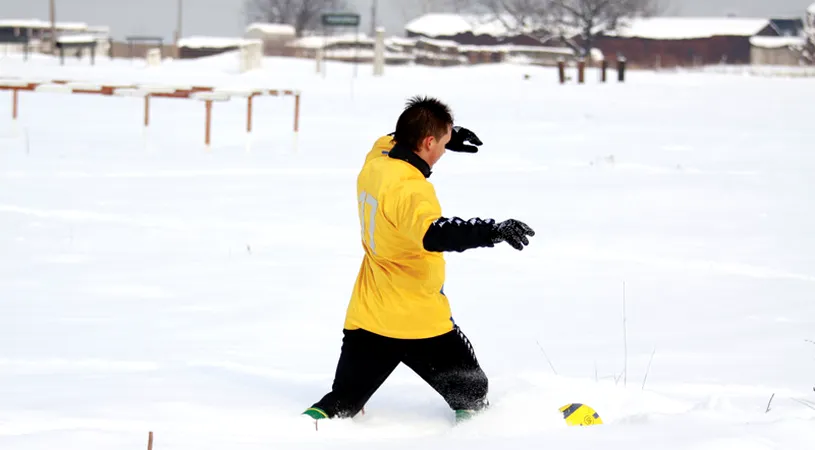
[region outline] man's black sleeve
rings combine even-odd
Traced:
[[[441,217],[430,226],[423,239],[423,245],[426,250],[432,252],[442,252],[449,251],[462,252],[469,249],[483,247],[494,247],[495,227],[495,221],[491,219],[484,220],[479,218],[475,218],[465,221],[457,217],[449,218]]]

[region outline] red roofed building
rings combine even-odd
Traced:
[[[536,35],[543,35],[540,29],[532,26],[518,27],[521,31],[508,29],[506,24],[512,22],[511,18],[500,19],[490,16],[474,16],[449,13],[432,13],[418,17],[406,24],[405,29],[407,37],[417,40],[417,48],[422,48],[427,58],[442,58],[451,63],[458,61],[453,54],[452,46],[456,47],[455,51],[468,63],[500,62],[510,60],[523,60],[532,64],[553,65],[562,57],[570,58],[575,56],[574,48],[562,39],[540,38]]]
[[[616,31],[599,36],[594,45],[601,50],[605,58],[612,60],[620,56],[625,57],[631,66],[647,68],[700,66],[714,64],[751,64],[751,39],[758,36],[765,37],[775,37],[789,35],[788,30],[792,28],[803,28],[801,19],[783,20],[731,18],[705,18],[655,17],[631,20]]]

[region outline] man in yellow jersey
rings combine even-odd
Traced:
[[[357,181],[357,195],[362,243],[365,253],[347,310],[342,348],[331,392],[303,413],[315,419],[354,417],[398,365],[403,362],[435,389],[455,412],[457,420],[465,419],[487,406],[488,381],[475,356],[472,345],[453,320],[448,300],[443,291],[445,263],[442,253],[446,251],[458,252],[505,242],[519,250],[530,243],[526,236],[534,236],[534,231],[525,224],[513,219],[498,223],[493,220],[444,218],[433,186],[428,180],[432,168],[446,150],[475,153],[482,142],[467,128],[453,127],[453,119],[448,107],[435,98],[415,97],[410,100],[398,120],[393,134],[378,139],[366,159]]]

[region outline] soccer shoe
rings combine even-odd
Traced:
[[[302,413],[301,416],[304,420],[308,420],[313,426],[315,431],[319,431],[318,425],[318,421],[324,419],[328,417],[326,413],[322,410],[318,408],[311,407]]]
[[[319,420],[328,418],[328,416],[321,408],[310,407],[302,414],[308,416],[315,420]]]
[[[477,415],[479,411],[473,410],[455,410],[455,418],[456,424],[461,424],[459,423],[465,422],[471,419],[476,415]]]

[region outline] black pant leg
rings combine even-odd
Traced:
[[[487,406],[488,379],[477,360],[472,345],[456,325],[453,331],[437,337],[412,341],[406,344],[405,356],[402,361],[435,389],[453,410],[479,410]]]
[[[331,418],[335,417],[344,418],[355,416],[398,365],[401,358],[401,346],[397,341],[362,330],[344,330],[344,335],[341,353],[337,366],[331,393],[327,394],[312,407],[321,408]]]

